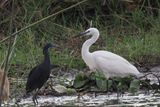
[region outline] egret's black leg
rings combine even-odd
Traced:
[[[109,79],[107,79],[107,94],[109,98]]]
[[[113,79],[109,79],[112,80],[113,86],[115,86],[115,87],[117,91],[117,104],[119,101],[119,90],[114,80]]]

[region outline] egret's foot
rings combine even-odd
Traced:
[[[110,97],[110,92],[107,91],[107,96]]]
[[[79,101],[81,97],[83,100],[83,95],[85,95],[85,93],[81,92],[79,92],[77,96],[77,98]]]

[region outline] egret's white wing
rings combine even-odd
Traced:
[[[113,60],[119,60],[123,62],[123,63],[130,64],[127,60],[120,56],[111,52],[105,51],[96,51],[92,53],[95,55],[93,56],[100,56],[104,58],[104,59]]]
[[[110,52],[104,51],[95,51],[97,52],[93,52],[92,54],[96,65],[98,69],[96,69],[102,71],[105,76],[108,77],[116,77],[114,76],[118,77],[116,76],[122,77],[130,75],[135,75],[139,74],[139,71],[131,64],[125,59],[122,57]]]

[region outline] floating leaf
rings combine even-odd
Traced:
[[[128,76],[130,77],[119,78],[118,81],[119,79],[118,83],[117,88],[118,86],[118,90],[125,91],[123,90],[128,90],[130,86],[131,81],[133,80],[132,77]]]
[[[96,80],[97,77],[97,73],[93,72],[95,73],[91,73],[89,78],[91,79],[89,80]]]
[[[107,80],[105,79],[96,78],[96,84],[98,88],[102,91],[106,91],[107,89]]]
[[[102,91],[106,91],[110,89],[112,85],[112,80],[108,80],[100,78],[97,78],[96,80],[96,84],[98,88]]]
[[[119,83],[117,87],[119,91],[124,92],[129,89],[128,85],[123,83],[124,82],[119,82]]]
[[[134,93],[138,91],[140,87],[140,81],[136,79],[132,81],[131,80],[130,89],[129,87],[129,92]]]
[[[109,81],[109,85],[107,86],[108,82],[108,80],[106,80],[105,76],[100,72],[95,72],[90,75],[90,80],[95,81],[96,84],[95,84],[97,88],[101,90],[102,91],[107,91],[107,88],[109,89],[110,86],[111,88],[111,83],[112,85],[111,81]]]
[[[96,81],[96,87],[102,91],[107,91],[107,87],[109,90],[109,85],[107,85],[108,83],[108,79],[107,81],[105,77],[102,73],[98,72],[96,73],[95,73],[94,77]]]
[[[60,93],[64,93],[68,90],[67,89],[66,87],[59,84],[53,87],[56,92]]]
[[[76,92],[76,90],[74,89],[68,88],[66,93],[69,95],[71,94],[75,94]]]
[[[85,85],[88,81],[89,80],[87,76],[88,75],[86,75],[82,72],[80,72],[80,73],[76,75],[73,86],[75,88],[80,88]]]

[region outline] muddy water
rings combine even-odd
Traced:
[[[119,97],[117,101],[117,93],[112,93],[108,94],[100,93],[95,96],[96,95],[92,93],[88,93],[82,96],[78,99],[77,95],[67,96],[59,96],[57,97],[52,95],[42,96],[38,96],[38,100],[39,104],[37,106],[42,107],[40,106],[47,107],[66,106],[70,107],[71,105],[72,107],[79,106],[83,106],[102,107],[114,107],[118,106],[129,107],[151,107],[160,107],[160,93],[155,93],[152,91],[150,91],[147,95],[145,91],[140,91],[135,95],[131,95],[131,93],[126,93]],[[8,105],[2,105],[5,106],[12,106],[29,107],[33,107],[36,105],[34,105],[32,100],[32,96],[29,96],[31,97],[21,99],[21,101],[16,104],[15,100],[13,98],[11,101],[10,100]],[[151,80],[151,84],[154,83],[159,84],[159,83],[156,78],[152,75],[148,75],[147,78],[149,78]],[[152,69],[153,71],[151,72],[155,72],[155,75],[160,76],[160,65],[157,70],[157,68]],[[69,75],[72,73],[66,74],[68,75],[64,77],[67,78],[68,78],[69,81],[75,79],[73,78],[75,75],[75,70],[73,75]],[[61,75],[60,77],[62,77]]]
[[[61,96],[57,97],[51,96],[39,96],[38,100],[39,104],[36,106],[48,106],[52,107],[60,105],[67,106],[87,106],[98,107],[98,106],[102,107],[106,107],[110,106],[111,107],[120,106],[124,106],[137,107],[146,106],[151,107],[149,106],[155,107],[159,107],[160,105],[160,94],[154,94],[151,92],[147,95],[146,96],[145,92],[140,92],[136,94],[138,95],[134,95],[134,96],[128,93],[123,94],[123,96],[119,97],[117,101],[117,93],[113,93],[109,95],[104,94],[100,94],[96,96],[94,95],[96,94],[86,94],[82,96],[78,99],[76,95],[72,96]],[[24,99],[23,99],[17,104],[20,106],[27,107],[34,106],[33,102],[31,97]],[[10,106],[14,106],[15,104],[15,102],[13,101],[9,103]]]

